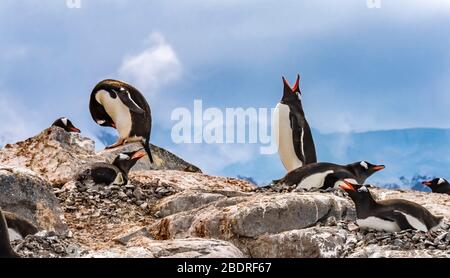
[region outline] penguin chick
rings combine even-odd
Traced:
[[[117,156],[111,164],[105,163],[97,163],[93,164],[90,168],[83,172],[77,177],[77,181],[81,182],[88,179],[93,180],[97,184],[112,185],[110,184],[120,185],[124,185],[128,183],[128,174],[131,168],[136,164],[138,160],[146,155],[146,152],[142,150],[138,150],[138,151],[122,153]]]
[[[366,186],[352,183],[342,179],[339,186],[348,194],[355,204],[357,215],[357,224],[362,229],[372,229],[380,231],[393,232],[398,232],[402,230],[412,229],[427,232],[438,226],[443,218],[435,216],[422,206],[413,202],[401,199],[380,200],[380,201],[375,200]]]
[[[6,220],[2,211],[0,207],[0,258],[17,258],[19,257],[15,252],[11,246],[10,242],[9,231]]]
[[[422,184],[427,186],[431,189],[433,193],[438,193],[449,194],[450,196],[450,186],[449,182],[445,179],[441,178],[436,178],[430,181],[426,181],[422,182]]]
[[[63,128],[65,131],[70,132],[79,133],[81,132],[80,129],[76,128],[73,124],[68,118],[63,117],[58,119],[51,125],[54,126],[55,126]]]

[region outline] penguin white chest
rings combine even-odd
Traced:
[[[298,186],[298,188],[309,189],[315,188],[319,188],[323,187],[326,177],[330,174],[335,172],[332,170],[327,170],[329,171],[313,174],[303,179]]]
[[[132,120],[130,110],[120,99],[120,97],[112,98],[108,92],[104,90],[100,90],[102,91],[97,92],[96,97],[97,102],[101,104],[104,108],[107,113],[111,118],[114,122],[121,138],[128,138],[130,134],[132,127]]]
[[[401,230],[397,223],[392,221],[385,220],[374,216],[371,216],[364,219],[357,219],[357,223],[360,228],[364,230],[365,229],[372,229],[380,231],[393,232],[398,232]]]
[[[273,119],[273,132],[275,141],[278,147],[278,151],[281,159],[284,166],[288,172],[303,166],[303,163],[299,159],[296,154],[294,146],[293,137],[293,132],[291,127],[290,116],[290,110],[289,106],[285,104],[279,103],[276,107],[274,112]],[[303,131],[301,133],[303,136]]]

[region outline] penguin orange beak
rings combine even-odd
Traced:
[[[117,129],[115,123],[111,123],[111,127],[114,127],[112,128]]]
[[[377,165],[373,167],[374,172],[375,171],[379,171],[385,169],[385,166],[383,165]]]
[[[81,133],[81,130],[75,127],[71,127],[70,130],[71,132],[80,133]]]
[[[286,86],[287,86],[291,89],[293,93],[297,93],[297,92],[301,94],[301,92],[299,86],[300,79],[300,75],[298,73],[297,78],[297,79],[293,87],[290,86],[288,80],[284,77],[282,77],[282,79]]]
[[[145,151],[139,151],[135,153],[132,157],[133,160],[142,158],[143,157],[147,154]]]
[[[344,180],[344,182],[343,180],[344,184],[342,184],[341,183],[340,188],[344,190],[356,191],[352,184]]]
[[[432,182],[430,181],[423,181],[422,184],[427,186],[431,186],[432,184]]]

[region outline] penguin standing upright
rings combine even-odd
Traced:
[[[375,200],[366,186],[352,183],[347,181],[341,181],[340,188],[346,191],[355,204],[357,215],[357,224],[362,229],[374,229],[379,231],[394,232],[398,232],[402,230],[413,229],[428,232],[439,225],[443,218],[435,216],[422,206],[416,203],[401,199],[379,200]]]
[[[346,165],[341,165],[325,162],[309,164],[294,170],[285,175],[282,179],[272,182],[276,185],[279,184],[289,186],[295,186],[302,189],[324,189],[332,187],[337,187],[336,183],[341,179],[347,179],[359,183],[364,183],[366,179],[376,172],[384,169],[385,165],[375,165],[365,161],[361,161]]]
[[[76,128],[73,124],[68,118],[64,117],[63,117],[58,119],[54,122],[53,122],[52,126],[56,126],[62,128],[67,132],[81,133],[80,129]]]
[[[138,160],[146,155],[146,152],[139,150],[138,151],[122,153],[117,156],[111,164],[105,163],[97,163],[93,164],[90,168],[80,173],[76,178],[77,181],[82,182],[88,179],[93,180],[97,184],[102,184],[109,185],[113,184],[118,185],[126,185],[128,182],[128,174],[131,168],[136,164]]]
[[[6,220],[0,207],[0,258],[17,258],[18,256],[14,251],[11,246],[10,241],[9,232]]]
[[[436,178],[430,181],[426,181],[422,182],[422,184],[427,186],[431,189],[433,193],[438,193],[449,194],[450,196],[450,184],[446,179],[440,178]]]
[[[150,137],[152,124],[152,120],[150,107],[144,96],[134,87],[122,81],[108,79],[102,81],[96,85],[91,94],[90,103],[90,108],[91,116],[98,125],[112,127],[118,130],[119,135],[118,142],[106,148],[114,148],[130,142],[141,142],[151,162],[153,163],[153,159],[150,148]]]
[[[297,75],[297,79],[295,84],[292,88],[283,76],[284,90],[283,97],[274,110],[273,122],[275,141],[278,146],[278,150],[282,163],[288,172],[308,164],[317,162],[316,152],[312,134],[304,113],[299,95],[301,92],[299,88],[300,75]]]

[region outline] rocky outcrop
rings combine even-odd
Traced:
[[[93,140],[52,127],[35,137],[0,150],[0,161],[6,165],[0,166],[0,206],[28,220],[44,231],[12,242],[19,255],[26,257],[127,257],[153,258],[220,257],[233,258],[248,257],[265,258],[280,257],[311,258],[372,257],[449,257],[450,243],[449,225],[450,219],[450,196],[446,195],[408,191],[397,191],[371,188],[378,199],[397,198],[407,199],[425,205],[432,213],[446,217],[444,224],[433,232],[404,231],[399,233],[387,233],[372,231],[361,231],[355,223],[355,211],[353,202],[340,191],[330,190],[315,192],[292,192],[288,189],[272,190],[258,190],[249,182],[232,178],[211,176],[200,173],[199,169],[163,149],[152,146],[156,159],[156,170],[146,170],[150,166],[146,158],[129,174],[130,182],[124,186],[103,186],[88,182],[73,181],[73,175],[93,162],[111,160],[116,153],[141,148],[139,144],[127,145],[113,151],[94,152]]]
[[[159,147],[152,144],[150,145],[154,164],[150,163],[150,161],[147,157],[140,160],[133,168],[134,171],[145,170],[176,170],[180,171],[201,173],[202,171],[196,166],[189,163],[175,155],[169,151]],[[116,155],[122,152],[128,152],[136,150],[142,148],[142,145],[138,143],[130,144],[111,150],[106,150],[97,154],[103,157],[109,161],[113,160]]]
[[[4,148],[0,150],[0,164],[6,165],[12,167],[26,168],[33,171],[46,179],[53,185],[62,185],[71,180],[78,171],[86,167],[93,162],[104,161],[104,158],[95,156],[95,143],[91,139],[83,137],[79,134],[75,134],[69,133],[58,127],[52,127],[45,130],[36,136],[15,144],[7,144]]]
[[[58,200],[53,193],[52,188],[48,181],[39,176],[35,173],[27,169],[15,168],[0,165],[0,207],[4,210],[15,214],[29,221],[39,229],[44,230],[55,231],[59,233],[63,233],[67,232],[67,226],[65,223],[64,216],[59,204]]]
[[[291,230],[302,229],[313,226],[329,217],[334,217],[338,219],[354,219],[354,211],[349,201],[345,199],[331,195],[315,194],[293,194],[281,194],[265,195],[257,194],[223,199],[190,211],[185,211],[166,217],[159,221],[152,227],[155,237],[159,239],[182,238],[199,236],[217,238],[228,240],[242,238],[254,238],[266,234],[274,234]],[[184,196],[179,196],[184,200]]]
[[[146,237],[137,237],[124,248],[115,248],[91,252],[84,256],[90,258],[243,258],[244,256],[242,252],[230,243],[224,241],[209,239],[194,238],[163,241],[157,241],[151,240]]]
[[[7,144],[0,151],[0,164],[16,167],[27,168],[37,173],[49,181],[52,185],[61,186],[72,180],[74,176],[80,171],[86,168],[93,163],[100,162],[111,162],[118,153],[130,151],[142,148],[141,144],[131,144],[119,147],[113,150],[107,150],[97,153],[95,151],[95,142],[77,133],[69,133],[58,127],[53,126],[45,130],[36,136],[15,144]],[[202,172],[199,168],[182,160],[173,154],[163,149],[156,146],[151,146],[154,154],[155,164],[151,165],[148,158],[142,159],[132,170],[137,170],[141,169],[176,170],[192,172]]]

